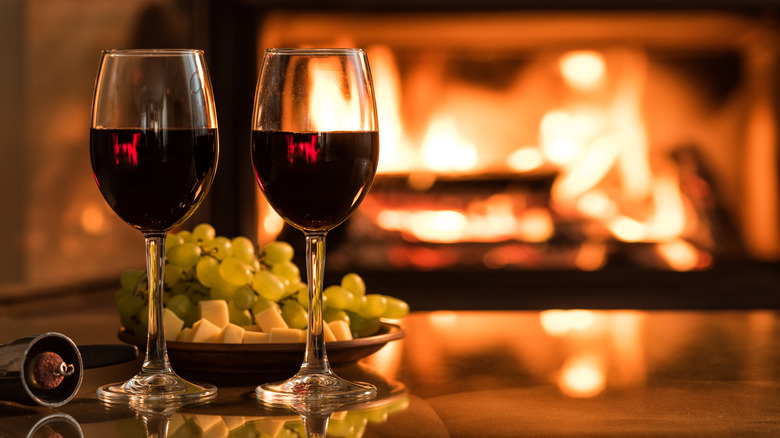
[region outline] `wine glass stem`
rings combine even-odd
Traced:
[[[148,333],[146,357],[142,367],[142,373],[170,373],[171,369],[169,364],[166,347],[163,320],[163,302],[162,298],[166,233],[145,233],[147,275],[149,299],[148,318]]]
[[[325,250],[325,233],[305,233],[306,241],[306,265],[308,281],[308,296],[309,300],[307,338],[305,355],[301,370],[310,373],[331,373],[325,348],[323,325],[322,286],[324,274]]]

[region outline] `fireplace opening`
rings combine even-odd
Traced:
[[[362,206],[346,224],[329,234],[327,264],[331,277],[355,270],[408,297],[424,294],[438,309],[453,289],[490,284],[495,307],[521,289],[557,291],[556,299],[574,306],[618,307],[639,301],[621,301],[628,285],[638,294],[653,291],[639,306],[648,307],[660,296],[675,297],[678,307],[717,305],[718,294],[732,302],[735,289],[749,288],[760,297],[746,305],[773,308],[777,301],[766,293],[775,286],[765,271],[775,269],[780,255],[777,113],[778,34],[774,21],[766,15],[717,10],[471,11],[373,11],[366,9],[330,11],[304,8],[263,10],[257,17],[257,63],[266,47],[359,46],[368,50],[379,110],[381,155],[378,176]],[[300,232],[288,228],[256,191],[258,240],[286,239],[303,248]],[[527,307],[549,307],[550,301],[528,299],[528,292],[520,298]]]

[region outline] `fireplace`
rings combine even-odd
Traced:
[[[769,6],[728,2],[715,9],[653,7],[622,9],[606,2],[585,10],[527,4],[525,8],[485,2],[478,7],[434,2],[424,5],[343,5],[331,9],[303,2],[287,9],[270,7],[263,2],[238,2],[215,16],[214,44],[234,56],[239,39],[254,56],[215,73],[216,87],[255,75],[264,47],[357,46],[368,49],[380,112],[381,163],[376,180],[362,207],[347,223],[329,235],[328,269],[333,277],[354,269],[411,301],[440,307],[453,290],[486,287],[493,298],[479,297],[485,307],[500,307],[508,298],[525,306],[652,307],[673,299],[677,307],[734,306],[735,293],[754,297],[736,305],[772,307],[780,242],[777,86],[780,36]],[[240,219],[261,242],[282,238],[302,247],[300,232],[286,228],[253,186],[244,181],[243,197],[257,207]],[[251,108],[251,90],[233,101],[236,107]],[[242,29],[228,32],[218,25],[228,19]],[[652,296],[622,300],[627,290]],[[552,293],[552,299],[539,299],[540,292]]]

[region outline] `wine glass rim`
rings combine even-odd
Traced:
[[[197,49],[188,49],[167,48],[163,49],[106,49],[101,52],[105,55],[120,56],[137,56],[141,55],[146,56],[166,56],[186,54],[204,54],[203,50]]]
[[[344,54],[356,54],[365,53],[365,50],[361,48],[336,48],[332,47],[326,48],[294,48],[285,47],[281,48],[269,48],[265,49],[265,53],[269,54],[302,55],[321,55]]]

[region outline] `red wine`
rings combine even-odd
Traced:
[[[280,131],[254,131],[252,138],[252,157],[257,180],[269,203],[284,219],[297,228],[307,231],[326,231],[335,227],[347,219],[366,195],[373,181],[377,166],[379,153],[379,137],[377,131],[296,133]]]
[[[183,223],[196,209],[207,193],[213,180],[218,160],[218,139],[216,129],[172,129],[152,130],[130,129],[92,129],[90,136],[91,161],[94,177],[106,201],[119,217],[132,226],[144,232],[167,231]]]

